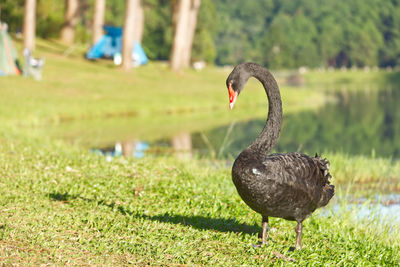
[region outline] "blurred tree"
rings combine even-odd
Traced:
[[[366,65],[369,66],[374,66],[378,65],[378,52],[383,43],[381,35],[372,22],[368,22],[359,28],[354,29],[354,33],[349,37],[349,49],[348,53],[349,55],[350,65],[357,66],[361,67]]]
[[[398,0],[356,0],[352,1],[304,0],[295,1],[287,0],[276,1],[258,0],[245,2],[237,0],[215,0],[216,5],[221,21],[215,41],[217,52],[216,64],[234,64],[246,60],[255,60],[273,68],[290,68],[305,65],[309,66],[328,65],[337,67],[344,66],[363,66],[367,65],[394,66],[399,63],[400,39],[400,4]]]
[[[93,21],[92,44],[94,44],[98,41],[100,40],[103,35],[104,16],[105,12],[106,0],[95,0],[94,12]]]
[[[189,66],[190,62],[193,39],[194,34],[196,27],[197,19],[197,15],[200,4],[200,0],[176,0],[174,6],[174,13],[173,17],[174,25],[174,37],[171,54],[170,61],[170,65],[172,70],[176,71],[180,71],[184,68]]]
[[[144,22],[144,10],[142,5],[142,1],[140,0],[137,5],[136,10],[134,26],[135,27],[134,34],[134,40],[137,41],[141,43],[142,41],[143,32]]]
[[[217,53],[216,63],[221,65],[230,64],[234,64],[241,61],[254,60],[260,61],[260,59],[264,58],[263,51],[260,45],[260,39],[265,38],[266,23],[271,22],[268,20],[274,12],[274,5],[272,0],[262,1],[218,0],[215,1],[216,9],[219,14],[219,25],[216,36],[215,42]],[[256,49],[257,44],[259,45]]]
[[[125,21],[123,31],[123,35],[122,58],[122,69],[126,70],[130,70],[132,67],[132,52],[135,39],[137,35],[135,32],[138,30],[135,26],[135,21],[137,21],[136,17],[140,11],[141,0],[126,0],[126,6]]]
[[[174,37],[173,41],[171,54],[170,59],[170,63],[172,70],[178,71],[182,70],[183,66],[183,55],[185,47],[185,43],[187,38],[187,27],[189,19],[190,0],[175,0],[173,8],[174,12],[173,17],[174,33]]]
[[[172,4],[170,0],[146,0],[144,3],[144,11],[146,18],[144,26],[143,40],[142,41],[143,47],[149,58],[163,60],[168,60],[170,53],[173,36],[172,15]]]
[[[119,26],[123,26],[125,17],[125,9],[126,1],[116,0],[107,0],[106,3],[105,24],[108,25]]]
[[[214,39],[217,28],[219,19],[216,11],[215,6],[212,0],[203,0],[199,10],[198,16],[198,20],[196,28],[192,50],[192,60],[204,60],[209,63],[213,63],[215,59],[216,55],[216,51],[213,39]]]
[[[380,14],[380,30],[383,34],[384,45],[380,49],[379,55],[381,66],[393,66],[400,65],[400,5],[399,1],[396,1],[385,1],[381,3]]]
[[[37,36],[44,38],[54,38],[59,37],[64,21],[64,0],[37,0],[37,13],[36,18],[37,22],[36,27],[36,32]]]
[[[36,15],[36,0],[25,0],[24,23],[23,36],[24,34],[24,49],[28,49],[31,51],[33,51],[35,47],[35,37]]]
[[[68,44],[72,44],[74,42],[75,36],[75,27],[78,21],[79,9],[79,1],[77,0],[65,0],[65,19],[64,24],[61,31],[61,39],[64,43]]]
[[[10,32],[21,31],[22,25],[23,25],[25,0],[2,0],[1,3],[2,8],[1,21],[8,23]]]
[[[187,29],[187,33],[186,38],[185,47],[183,51],[182,62],[183,67],[189,67],[191,59],[191,55],[192,51],[193,41],[197,24],[198,11],[200,6],[201,0],[191,0],[190,2],[189,15]]]
[[[287,32],[290,28],[291,20],[289,16],[283,14],[278,16],[272,21],[270,26],[267,32],[263,37],[260,42],[259,46],[260,51],[262,49],[264,55],[261,60],[263,64],[269,67],[276,68],[289,67],[293,67],[294,63],[294,58],[290,57],[293,48],[291,40]]]

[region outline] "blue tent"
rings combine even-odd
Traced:
[[[102,57],[109,58],[121,57],[122,45],[122,28],[120,27],[104,26],[103,29],[107,32],[97,43],[93,45],[87,53],[86,56],[87,59],[97,59]],[[132,58],[134,62],[134,65],[140,65],[145,64],[149,61],[142,47],[139,42],[135,41],[132,53]]]

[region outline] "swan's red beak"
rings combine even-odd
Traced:
[[[233,90],[230,84],[228,88],[229,94],[229,99],[230,103],[229,105],[230,109],[232,109],[234,105],[237,98],[238,93]]]

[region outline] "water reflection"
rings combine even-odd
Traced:
[[[91,149],[92,152],[106,156],[108,161],[111,161],[112,157],[120,156],[140,158],[144,157],[146,152],[149,148],[149,144],[147,142],[137,141],[126,140],[122,142],[117,142],[114,146],[110,146],[101,148],[95,148]]]
[[[114,146],[110,146],[99,148],[92,148],[91,151],[95,153],[101,154],[106,156],[109,161],[114,157],[119,156],[141,158],[148,154],[173,154],[177,157],[181,159],[188,159],[192,158],[193,154],[192,143],[192,135],[186,132],[182,132],[173,136],[169,139],[162,139],[151,143],[152,148],[150,149],[149,143],[145,141],[131,140],[125,140],[120,142],[116,142]]]
[[[348,154],[400,158],[400,112],[398,103],[400,102],[400,90],[393,90],[389,89],[379,91],[365,91],[352,93],[344,92],[336,93],[337,102],[328,104],[316,112],[307,111],[288,115],[284,117],[283,126],[279,140],[274,149],[280,152],[299,151],[313,154],[317,152],[344,152]],[[265,121],[259,119],[236,123],[228,142],[223,141],[229,131],[230,126],[219,127],[204,133],[215,150],[222,151],[220,155],[224,158],[235,158],[241,150],[252,142],[263,128]],[[207,151],[208,146],[201,137],[201,133],[193,133],[193,148],[202,151]]]
[[[191,158],[192,156],[192,138],[190,133],[184,132],[186,133],[180,133],[176,135],[173,136],[171,141],[172,147],[175,152],[177,157],[182,159],[183,158]]]
[[[387,87],[387,90],[365,90],[349,93],[348,89],[334,93],[337,101],[329,103],[317,111],[307,111],[286,115],[283,122],[283,126],[279,140],[274,150],[280,152],[298,151],[310,154],[329,152],[343,152],[348,154],[395,158],[400,158],[400,112],[398,104],[400,100],[400,90],[393,90]],[[217,127],[204,131],[193,132],[181,130],[177,133],[169,133],[169,137],[160,138],[151,140],[139,140],[151,147],[147,150],[142,150],[138,156],[163,152],[174,153],[181,158],[190,158],[194,154],[204,157],[226,159],[233,159],[247,146],[255,139],[265,124],[265,119],[254,119]],[[122,154],[128,156],[135,155],[136,151],[135,144],[138,140],[129,139],[121,142]],[[156,130],[158,135],[163,136],[160,132]],[[186,128],[181,125],[180,129]]]

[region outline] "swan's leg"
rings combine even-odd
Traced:
[[[267,243],[268,231],[268,216],[263,216],[262,219],[262,245],[265,245]]]
[[[296,245],[296,249],[301,249],[301,243],[302,235],[302,231],[303,225],[302,227],[302,222],[300,222],[302,221],[298,222],[296,227],[295,230],[297,234]]]

